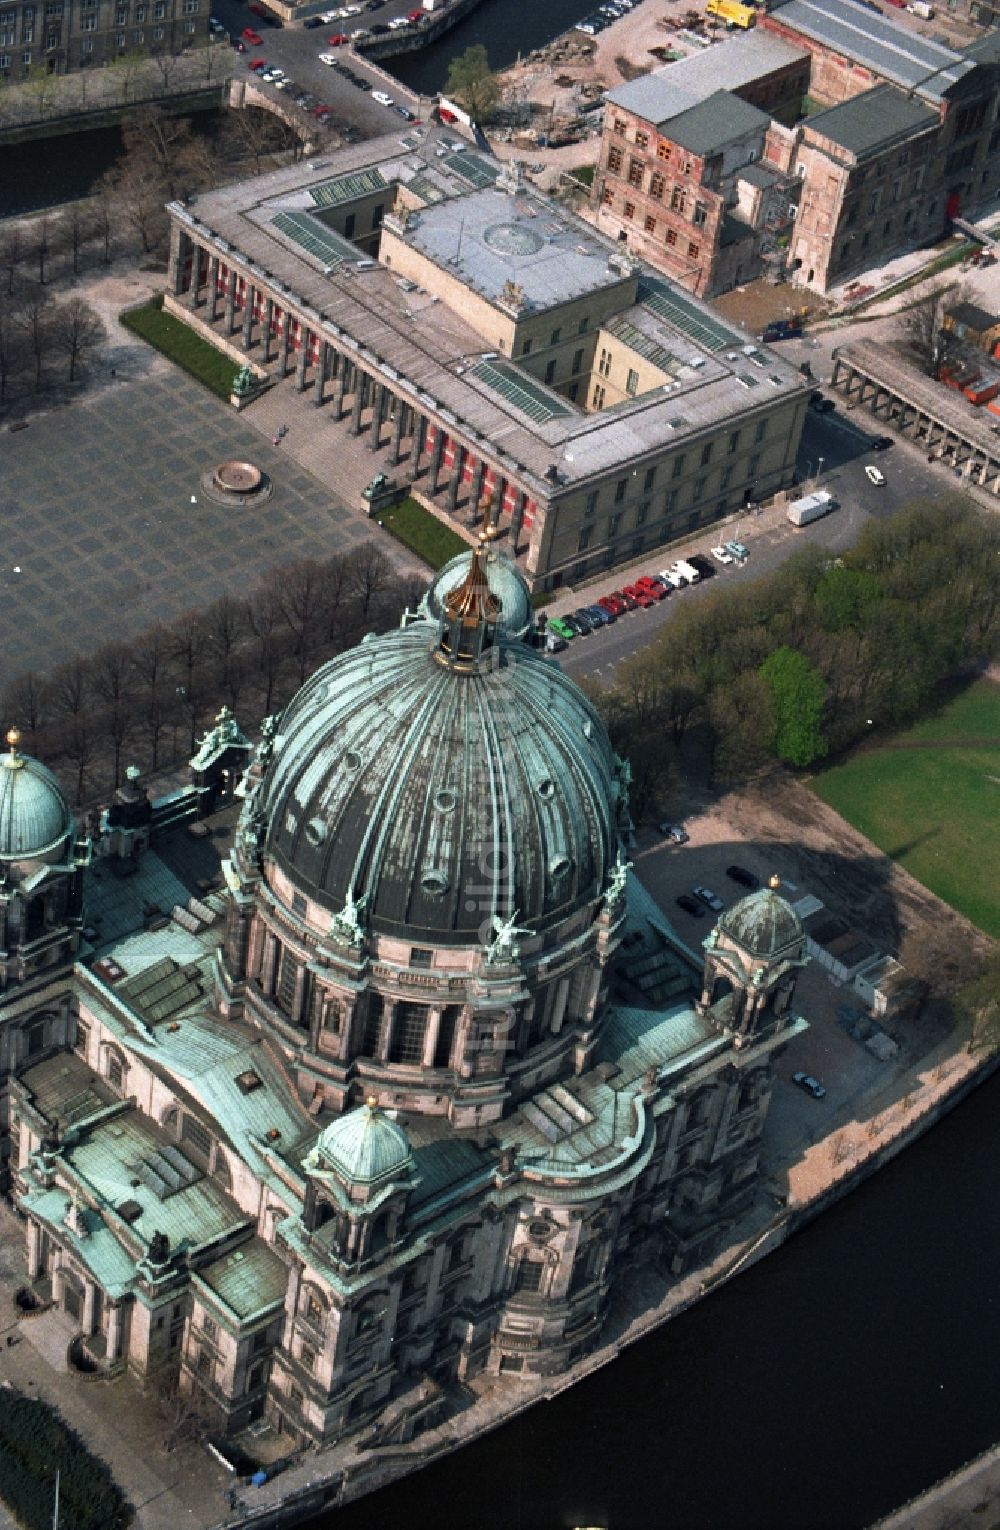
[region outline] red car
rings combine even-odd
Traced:
[[[416,23],[422,20],[426,13],[423,9],[418,8],[410,11],[407,15],[407,20],[412,23]]]
[[[242,31],[242,38],[254,46],[258,46],[262,45],[262,37],[249,26]]]
[[[636,608],[638,603],[634,596],[628,590],[624,589],[614,592],[614,597],[621,602],[626,609],[631,610]]]
[[[671,587],[655,575],[643,576],[636,582],[657,600],[661,600],[667,597],[671,592]]]
[[[332,35],[327,38],[328,45],[333,46],[340,46],[348,43],[349,39],[348,34],[342,33],[338,33]]]
[[[268,67],[266,58],[254,58],[249,61],[248,67],[252,72],[259,73]]]
[[[643,585],[637,583],[627,587],[627,593],[633,597],[637,605],[645,609],[652,607],[656,604],[656,597]]]
[[[624,613],[627,609],[624,602],[619,599],[616,595],[613,594],[598,598],[597,605],[616,618]]]
[[[332,109],[326,105],[320,104],[312,109],[312,115],[322,121],[332,115]]]

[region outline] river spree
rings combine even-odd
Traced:
[[[899,1504],[1000,1438],[1000,1392],[995,1385],[1000,1328],[1000,1236],[995,1197],[1000,1077],[996,1077],[892,1164],[776,1252],[587,1381],[404,1483],[313,1523],[316,1530],[370,1530],[396,1524],[410,1530],[544,1530],[573,1525],[611,1526],[611,1530],[856,1530]]]
[[[433,94],[444,87],[451,59],[477,43],[485,46],[491,68],[502,69],[514,62],[518,54],[524,54],[544,45],[598,7],[601,0],[542,0],[534,5],[521,0],[481,0],[480,5],[443,37],[439,43],[418,52],[387,59],[384,65],[402,82],[421,94]]]

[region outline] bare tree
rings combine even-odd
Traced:
[[[182,683],[176,688],[175,693],[188,717],[191,754],[195,752],[198,715],[202,705],[201,692],[204,664],[208,649],[208,629],[203,612],[191,611],[184,614],[171,624],[171,654],[179,670]]]
[[[236,706],[245,676],[245,670],[239,648],[248,633],[246,607],[228,595],[220,598],[209,609],[206,615],[209,651],[216,664],[212,685],[224,693],[231,705]]]
[[[134,80],[145,62],[147,54],[139,48],[116,55],[110,66],[116,72],[122,105],[127,104]]]
[[[61,752],[73,768],[75,779],[75,801],[78,805],[84,801],[89,768],[96,754],[96,739],[92,725],[92,700],[90,666],[78,657],[59,667],[52,676],[51,692],[53,717],[60,723],[58,734]]]
[[[6,405],[10,378],[17,372],[23,353],[23,337],[17,316],[10,302],[5,298],[0,298],[0,406]]]
[[[89,667],[91,684],[94,694],[102,704],[100,723],[112,749],[112,786],[117,787],[120,780],[122,752],[134,726],[135,716],[134,672],[131,647],[119,641],[104,646],[94,655]]]
[[[296,136],[288,124],[270,112],[253,106],[227,112],[226,129],[231,153],[242,159],[250,158],[255,175],[260,175],[265,165],[275,155],[288,149],[296,141]]]
[[[38,121],[44,120],[57,86],[57,77],[49,71],[46,62],[31,65],[25,78],[31,94],[34,98]]]
[[[34,387],[36,391],[40,386],[44,362],[51,345],[50,302],[48,294],[40,287],[29,289],[22,295],[16,313],[16,323],[26,347],[32,358],[34,369]]]
[[[84,205],[79,202],[74,202],[69,209],[63,227],[66,244],[70,251],[74,276],[78,276],[80,272],[81,256],[82,250],[89,236],[90,228]]]
[[[21,227],[15,222],[0,230],[0,264],[6,273],[7,282],[6,286],[7,296],[13,296],[15,287],[15,276],[23,254]]]
[[[106,337],[106,330],[98,314],[81,297],[73,297],[52,311],[50,321],[52,345],[67,357],[69,364],[69,382],[75,382],[77,368],[86,357],[100,346]]]
[[[953,282],[935,283],[899,314],[897,334],[904,347],[928,375],[935,375],[956,343],[955,337],[941,328],[947,312],[969,298],[967,285]]]
[[[39,217],[34,219],[30,227],[30,233],[33,256],[37,264],[38,280],[43,287],[46,283],[48,257],[51,252],[52,221],[48,213],[44,213]]]
[[[349,575],[353,590],[360,599],[362,619],[367,622],[373,600],[392,583],[394,575],[392,564],[383,549],[372,540],[359,546],[348,555]]]
[[[95,235],[101,242],[103,251],[103,263],[107,266],[112,263],[113,256],[112,252],[115,221],[114,217],[115,201],[113,190],[103,180],[98,183],[91,205],[90,214],[93,224]]]
[[[139,713],[148,742],[151,769],[155,771],[158,767],[161,741],[177,709],[175,684],[171,671],[171,656],[175,647],[173,635],[167,627],[158,625],[147,630],[132,646],[133,665],[139,688]]]
[[[275,694],[287,664],[287,651],[281,605],[276,586],[270,582],[257,590],[244,604],[248,628],[256,640],[256,667],[265,687],[263,702],[265,716],[269,715],[274,707]]]
[[[307,558],[285,566],[274,574],[274,586],[283,619],[292,639],[292,651],[297,660],[299,683],[303,683],[322,630],[324,600],[322,567],[316,560]]]
[[[33,755],[38,755],[40,735],[45,724],[46,713],[50,698],[50,684],[35,672],[29,671],[19,677],[5,691],[3,697],[3,714],[19,727],[25,740],[27,751]]]

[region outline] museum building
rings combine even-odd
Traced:
[[[224,713],[191,764],[202,787],[240,770],[240,819],[213,886],[191,878],[190,856],[213,856],[212,838],[153,834],[134,782],[105,817],[94,862],[53,777],[10,742],[0,761],[0,860],[6,928],[2,1099],[11,1141],[9,1187],[25,1224],[30,1300],[60,1307],[76,1329],[72,1350],[99,1372],[125,1371],[152,1387],[174,1378],[219,1431],[233,1434],[265,1415],[300,1443],[332,1440],[380,1421],[378,1441],[404,1440],[448,1406],[447,1385],[485,1371],[500,1376],[562,1373],[598,1339],[621,1275],[643,1251],[677,1274],[708,1255],[754,1194],[776,1055],[807,1026],[792,1004],[805,953],[802,923],[774,885],[742,899],[722,914],[697,954],[683,943],[626,862],[629,775],[594,708],[541,646],[526,583],[511,559],[490,545],[491,530],[438,575],[416,614],[319,668],[253,748]]]
[[[648,270],[628,249],[523,183],[516,164],[506,165],[435,129],[420,126],[198,196],[191,204],[173,203],[166,309],[265,379],[313,391],[318,428],[363,437],[386,471],[464,527],[476,527],[490,505],[532,591],[556,588],[659,547],[791,484],[808,391],[796,368],[728,323],[672,282]]]

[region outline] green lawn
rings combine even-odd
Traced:
[[[415,500],[408,497],[392,508],[378,511],[377,520],[402,543],[436,570],[458,554],[470,551],[470,544],[429,512]]]
[[[186,325],[162,310],[162,299],[158,298],[143,306],[125,311],[120,316],[124,325],[170,359],[221,398],[229,400],[234,378],[239,369],[237,363],[204,340]]]
[[[1000,881],[995,870],[1000,862],[1000,685],[981,680],[957,695],[933,715],[913,726],[884,747],[859,750],[850,759],[815,776],[811,785],[819,795],[927,887],[993,937],[1000,937]],[[899,747],[916,742],[924,747]]]

